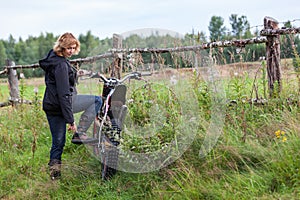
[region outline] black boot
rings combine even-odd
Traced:
[[[51,159],[48,164],[50,173],[50,176],[51,180],[55,180],[60,179],[61,175],[61,161],[56,159]]]
[[[79,133],[78,132],[74,133],[74,134],[71,141],[74,144],[86,144],[97,143],[98,141],[98,139],[97,138],[93,138],[89,137],[84,133]]]

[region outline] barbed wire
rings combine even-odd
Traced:
[[[295,22],[300,21],[300,19],[292,19],[294,20],[290,20],[279,22],[277,23],[281,24],[285,24],[289,22],[291,23]],[[251,26],[250,29],[261,27],[265,26],[262,24],[260,25]]]
[[[300,21],[300,19],[292,19],[294,20],[290,20],[283,22],[279,22],[280,24],[283,23],[282,24],[290,22],[293,22]]]

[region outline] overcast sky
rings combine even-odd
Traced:
[[[113,33],[121,34],[139,29],[150,28],[156,28],[174,31],[180,34],[202,31],[207,35],[209,23],[212,16],[221,16],[224,20],[226,27],[230,29],[229,20],[230,14],[245,15],[250,23],[251,31],[261,30],[263,23],[263,17],[268,16],[272,17],[280,22],[293,21],[293,26],[300,27],[300,5],[299,0],[287,0],[279,2],[272,0],[204,0],[130,0],[50,0],[3,0],[0,4],[0,39],[7,40],[10,34],[17,39],[20,37],[25,40],[29,36],[38,36],[42,33],[53,33],[55,36],[68,31],[73,33],[77,36],[84,34],[88,31],[101,39],[108,37],[112,37]]]

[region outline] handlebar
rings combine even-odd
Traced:
[[[88,77],[91,78],[99,78],[105,83],[111,82],[122,83],[126,81],[128,79],[132,79],[141,80],[142,78],[142,76],[150,76],[153,74],[150,72],[133,72],[128,74],[124,77],[122,79],[112,78],[107,78],[103,75],[98,72],[96,73],[92,73],[92,75]]]
[[[139,80],[143,77],[141,76],[150,76],[153,74],[151,73],[146,73],[148,72],[143,73],[139,72],[133,72],[127,75],[122,79],[121,78],[120,83],[123,83],[125,80],[130,79],[135,79]]]

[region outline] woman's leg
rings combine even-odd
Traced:
[[[74,95],[73,98],[73,111],[74,113],[83,112],[81,115],[77,129],[79,133],[86,133],[88,129],[94,120],[102,105],[102,99],[100,96],[88,95]]]
[[[51,160],[55,159],[57,160],[61,160],[62,152],[63,154],[63,149],[65,145],[66,137],[66,124],[65,119],[61,116],[51,115],[47,115],[48,122],[49,124],[52,137],[52,146],[50,152],[50,158]]]
[[[52,137],[52,144],[50,152],[50,159],[48,165],[49,166],[51,179],[54,180],[60,177],[61,176],[60,172],[61,160],[62,155],[66,140],[66,124],[65,119],[61,116],[51,115],[47,115],[48,122],[49,124]]]

